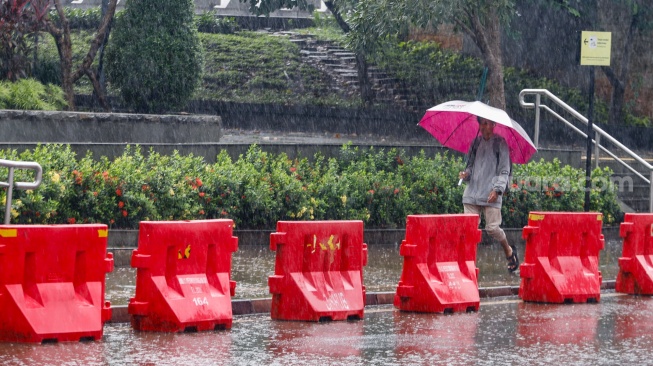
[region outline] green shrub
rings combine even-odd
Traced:
[[[179,110],[184,108],[200,83],[202,66],[202,51],[193,19],[194,6],[192,0],[132,0],[126,4],[126,8],[121,16],[117,17],[107,49],[106,58],[106,69],[109,82],[119,89],[125,105],[136,112],[155,113]]]
[[[463,166],[462,159],[445,154],[428,157],[422,153],[409,158],[403,150],[361,149],[344,144],[338,157],[326,159],[318,153],[311,163],[306,159],[289,159],[284,153],[276,155],[264,152],[256,144],[234,161],[223,151],[218,155],[215,163],[207,164],[199,156],[174,154],[165,156],[152,151],[144,154],[139,147],[128,147],[122,155],[111,161],[105,158],[95,159],[90,155],[78,159],[68,145],[50,144],[20,153],[14,150],[0,151],[0,155],[10,160],[37,161],[43,168],[43,181],[40,187],[32,191],[14,191],[11,223],[104,223],[113,228],[137,229],[140,221],[232,218],[237,226],[244,229],[273,229],[278,220],[362,220],[368,228],[404,228],[406,216],[413,214],[449,214],[462,212],[462,195],[464,187],[457,185],[457,173]],[[513,190],[504,198],[503,212],[504,226],[520,228],[526,225],[529,211],[583,211],[584,171],[554,162],[541,161],[515,166]],[[612,225],[622,220],[622,214],[616,202],[615,188],[608,179],[611,173],[608,169],[596,169],[592,174],[593,184],[590,209],[602,213],[605,225]],[[16,181],[33,181],[29,171],[16,170]]]
[[[66,105],[63,93],[60,87],[50,84],[44,85],[33,79],[21,79],[15,82],[0,81],[0,108],[26,110],[58,110],[63,109]]]
[[[99,27],[102,18],[101,7],[85,9],[65,7],[63,10],[67,20],[71,29],[91,29],[95,30]],[[49,14],[50,19],[56,23],[54,24],[61,24],[57,10],[51,10]]]
[[[230,17],[218,17],[215,11],[207,11],[195,16],[195,21],[198,31],[204,33],[234,34],[240,29],[234,18]]]

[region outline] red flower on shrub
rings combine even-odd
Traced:
[[[127,210],[122,210],[122,215],[123,217],[127,217],[128,215],[128,214]]]
[[[202,197],[206,196],[205,195],[205,192],[199,192],[199,196]]]
[[[122,190],[119,188],[117,188],[116,191],[115,190],[117,196],[122,196]]]
[[[372,189],[371,189],[367,192],[370,194],[374,194],[374,190]]]
[[[203,183],[200,178],[196,178],[195,181],[195,183],[197,187],[201,187],[203,184]]]
[[[297,171],[296,170],[296,167],[290,167],[290,171],[293,172]]]
[[[400,191],[397,187],[396,189],[395,187],[394,192],[395,195],[399,193]]]
[[[203,210],[199,210],[199,214],[202,215],[206,214],[204,213],[206,212],[202,209]]]
[[[118,207],[122,209],[124,207],[124,203],[125,202],[121,201],[119,202],[118,203]]]
[[[148,190],[148,186],[147,184],[143,184],[142,187],[142,191],[146,191]]]
[[[69,217],[67,221],[68,223],[69,224],[74,224],[76,223],[76,219],[72,217],[70,219]]]

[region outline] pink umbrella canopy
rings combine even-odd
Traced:
[[[478,101],[471,102],[461,101],[449,101],[428,109],[418,124],[436,138],[442,145],[464,153],[468,152],[472,143],[479,133],[478,116],[495,122],[494,133],[501,136],[505,139],[510,150],[510,157],[513,163],[526,164],[537,150],[528,135],[520,125],[509,117],[505,111],[488,105]]]

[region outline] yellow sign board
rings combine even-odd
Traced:
[[[581,52],[580,65],[599,66],[610,66],[611,40],[611,32],[605,32],[583,31],[581,37]]]

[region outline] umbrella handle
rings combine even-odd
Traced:
[[[462,184],[463,180],[464,179],[459,179],[458,186],[460,186]]]

